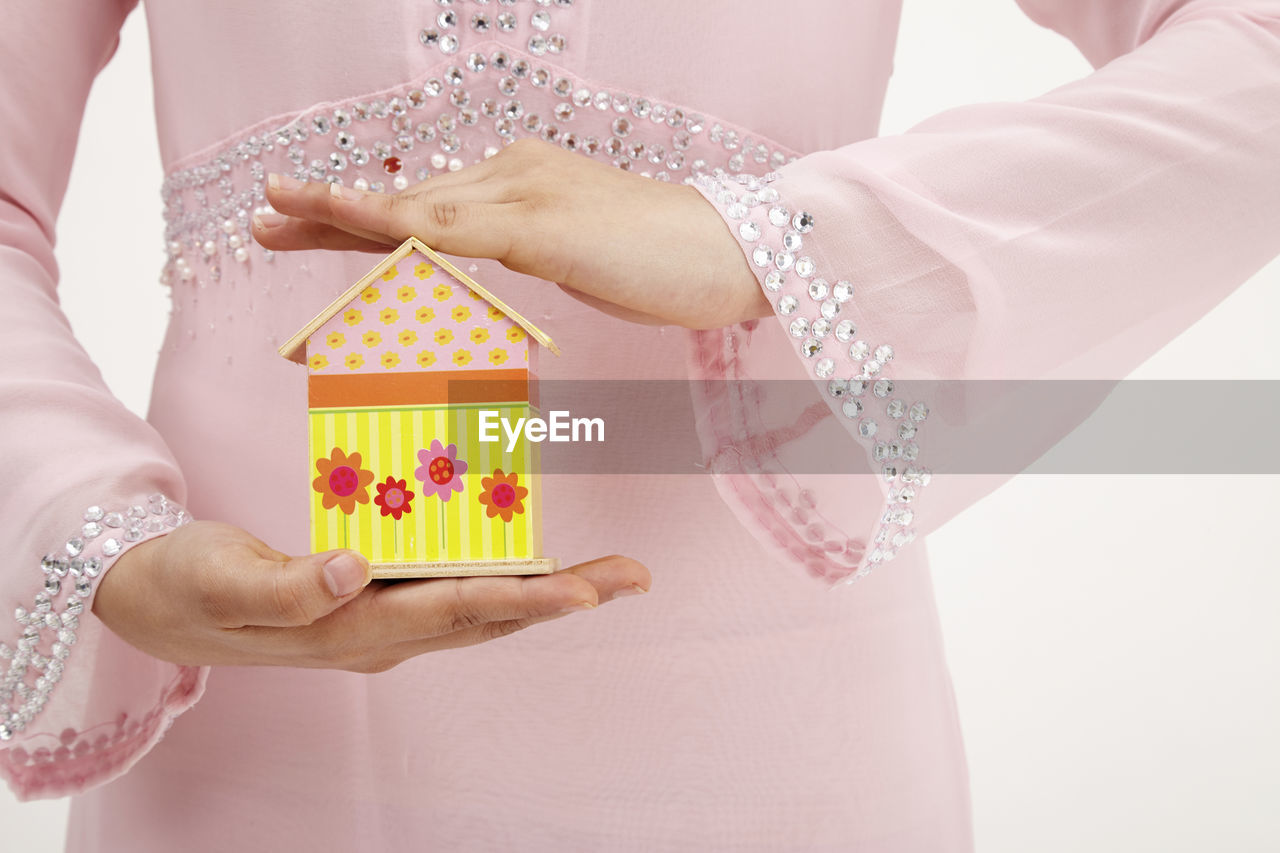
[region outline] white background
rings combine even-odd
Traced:
[[[1273,511],[1280,503],[1279,477],[1023,477],[1004,487],[930,538],[936,586],[969,754],[977,846],[988,853],[1111,851],[1272,851],[1280,849],[1280,607]],[[124,28],[122,47],[94,89],[58,234],[64,303],[76,329],[118,396],[141,413],[169,305],[160,284],[145,286],[161,265],[160,170],[154,135],[144,20],[135,12]],[[883,131],[899,132],[934,112],[971,101],[1027,99],[1089,71],[1070,43],[1024,19],[1012,0],[908,0]],[[1280,378],[1280,357],[1270,341],[1280,309],[1280,262],[1257,277],[1140,369],[1142,378]],[[9,848],[38,853],[62,849],[66,801],[19,804],[0,790],[0,829]]]

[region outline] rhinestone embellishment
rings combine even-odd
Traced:
[[[83,527],[65,542],[60,551],[50,552],[39,563],[44,579],[31,607],[17,607],[13,614],[19,630],[17,640],[12,646],[0,641],[0,665],[4,673],[0,686],[0,742],[11,740],[37,717],[64,673],[72,647],[76,643],[79,620],[93,591],[94,584],[105,566],[104,558],[118,555],[123,549],[122,539],[133,542],[183,526],[192,520],[186,511],[160,494],[150,496],[146,506],[138,505],[110,514],[96,504],[83,512]],[[101,525],[124,532],[99,541]],[[84,532],[91,526],[99,531],[91,538]]]
[[[915,501],[932,476],[930,469],[917,465],[919,425],[927,418],[930,409],[922,400],[909,403],[895,395],[895,382],[886,374],[896,355],[893,345],[854,338],[859,332],[855,320],[837,315],[855,311],[855,285],[847,279],[824,279],[813,256],[796,254],[813,242],[819,229],[814,213],[786,206],[774,184],[780,176],[775,173],[757,177],[718,170],[697,176],[692,183],[730,219],[754,268],[761,270],[761,283],[775,307],[789,338],[838,416],[847,422],[859,440],[865,443],[885,485],[885,504],[872,548],[843,583],[850,583],[887,561],[915,537],[914,511],[904,506]],[[889,460],[913,463],[905,467]]]
[[[531,136],[661,181],[686,181],[719,165],[738,172],[750,165],[777,168],[795,156],[740,129],[693,114],[680,107],[592,86],[551,63],[571,45],[559,22],[573,7],[573,0],[477,0],[475,11],[453,2],[438,4],[421,25],[417,40],[439,60],[425,78],[374,99],[345,102],[300,116],[284,125],[256,130],[204,162],[175,170],[166,177],[162,189],[167,257],[160,279],[169,285],[217,282],[226,266],[218,261],[225,255],[238,265],[273,260],[273,253],[258,246],[249,233],[253,214],[271,212],[264,193],[267,172],[278,171],[299,180],[334,182],[373,192],[396,192],[436,174],[479,162],[517,139]],[[802,229],[788,224],[797,247]]]

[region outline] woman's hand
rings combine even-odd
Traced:
[[[371,581],[368,561],[351,550],[290,558],[231,525],[198,521],[128,550],[100,580],[92,611],[117,635],[151,656],[185,665],[282,665],[378,673],[425,652],[477,644],[568,613],[589,609],[619,596],[646,591],[652,581],[646,567],[622,556],[605,557],[544,576],[428,579],[393,582]]]
[[[497,260],[512,270],[557,283],[573,295],[609,313],[639,322],[671,323],[693,328],[715,328],[770,314],[771,309],[736,241],[715,209],[692,187],[653,180],[616,169],[538,140],[520,140],[475,166],[433,177],[396,194],[364,192],[334,184],[300,182],[277,174],[270,177],[267,198],[277,213],[255,217],[253,232],[260,245],[275,250],[326,248],[386,252],[412,235],[444,254]]]

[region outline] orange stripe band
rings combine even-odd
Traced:
[[[309,380],[309,405],[310,409],[457,404],[528,401],[530,392],[528,371],[523,369],[486,369],[476,370],[419,371],[376,374],[310,375]]]

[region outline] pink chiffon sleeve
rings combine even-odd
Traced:
[[[120,553],[185,523],[190,516],[167,496],[182,500],[184,485],[176,465],[159,434],[112,397],[95,367],[73,336],[56,298],[57,271],[53,248],[55,219],[65,191],[85,101],[92,81],[116,49],[119,28],[135,2],[57,2],[10,4],[0,34],[0,113],[7,123],[0,137],[0,460],[5,485],[0,491],[0,600],[0,772],[20,799],[70,794],[122,774],[159,739],[174,716],[198,700],[208,670],[171,664],[143,654],[115,636],[91,613],[95,589]],[[147,277],[141,269],[139,291],[119,293],[120,301],[138,297]]]
[[[853,581],[951,518],[1017,472],[1018,464],[966,471],[956,450],[975,436],[1002,429],[1013,412],[1015,382],[979,383],[954,380],[1121,379],[1280,252],[1280,6],[1268,0],[1205,2],[1165,0],[1021,0],[1031,17],[1071,38],[1097,68],[1090,76],[1028,102],[977,104],[941,113],[900,136],[871,139],[798,158],[769,175],[719,173],[696,184],[723,215],[774,308],[777,317],[693,335],[692,363],[699,378],[700,433],[721,493],[760,541],[785,561],[829,583]],[[1046,450],[1088,415],[1111,387],[1099,380],[1094,400],[1038,415],[1025,446]],[[808,395],[776,418],[765,379],[803,378]],[[865,474],[823,474],[822,459],[845,462],[856,455]]]

